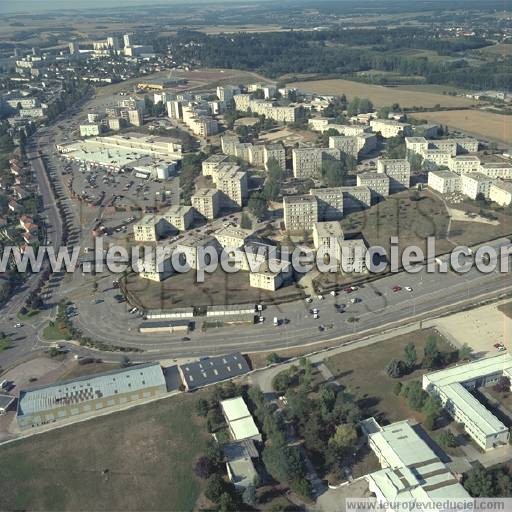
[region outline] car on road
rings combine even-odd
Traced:
[[[306,297],[305,301],[307,302],[305,303],[311,303],[313,299],[310,297]]]
[[[21,328],[22,326],[22,324],[20,323],[16,323],[14,326],[14,328]]]
[[[392,291],[394,292],[398,292],[402,290],[402,287],[398,285],[396,285],[392,287]]]
[[[279,320],[276,316],[275,318],[274,316],[273,321],[274,326],[279,326]]]
[[[330,292],[330,295],[334,297],[337,295],[336,290],[335,292],[334,290]]]
[[[412,292],[413,290],[414,289],[410,286],[405,286],[404,289],[408,292]]]
[[[317,296],[318,300],[323,300],[324,299],[323,295],[319,295]]]

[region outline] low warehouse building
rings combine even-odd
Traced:
[[[39,426],[90,413],[98,412],[118,405],[164,395],[167,391],[166,381],[162,369],[158,363],[147,363],[103,374],[86,376],[46,386],[42,386],[20,391],[17,413],[18,426],[22,429]]]
[[[234,441],[241,441],[245,440],[262,441],[262,437],[246,404],[242,396],[220,401],[221,408],[225,419],[228,425],[230,433]]]
[[[143,322],[139,327],[139,332],[144,334],[148,334],[169,333],[169,334],[178,332],[187,333],[190,327],[190,322],[187,320],[175,320],[171,321],[151,321]]]

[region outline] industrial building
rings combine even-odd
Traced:
[[[234,441],[246,441],[244,440],[262,441],[262,437],[246,404],[242,396],[221,401],[220,405],[231,435]]]
[[[237,352],[223,356],[203,358],[196,362],[180,365],[178,369],[185,389],[189,391],[236,377],[243,375],[250,371],[249,365],[241,353]]]
[[[166,381],[162,369],[158,363],[147,363],[97,375],[91,375],[46,386],[37,387],[20,391],[17,412],[17,419],[19,427],[23,429],[52,423],[90,413],[99,412],[112,407],[164,395],[167,391]]]
[[[438,397],[446,411],[459,423],[463,424],[466,431],[475,442],[479,446],[484,450],[489,450],[497,446],[509,444],[509,428],[499,420],[474,397],[470,391],[496,384],[502,376],[512,377],[512,356],[508,354],[501,354],[492,357],[423,375],[423,387],[428,393]]]

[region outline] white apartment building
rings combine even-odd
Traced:
[[[507,445],[509,440],[509,429],[471,394],[471,390],[496,384],[502,376],[512,377],[512,358],[510,354],[506,353],[449,368],[424,375],[422,386],[424,390],[440,399],[443,407],[453,417],[455,421],[464,425],[464,429],[481,448],[487,451],[499,446]]]
[[[478,196],[481,195],[485,198],[489,198],[490,188],[491,184],[494,183],[492,179],[478,172],[473,173],[461,175],[461,192],[472,199],[477,199]]]
[[[218,124],[215,119],[198,111],[194,105],[182,105],[181,111],[183,123],[187,125],[194,134],[204,138],[214,135],[218,132]]]
[[[221,207],[221,194],[218,189],[210,188],[204,188],[196,191],[194,195],[191,196],[191,201],[192,207],[208,220],[212,220],[218,217]]]
[[[80,136],[82,137],[99,136],[103,131],[103,125],[99,123],[89,123],[85,124],[80,124],[79,128],[80,130]]]
[[[235,103],[235,107],[237,111],[245,112],[249,110],[249,108],[251,101],[251,95],[249,94],[237,94],[233,96],[233,99]]]
[[[294,177],[301,179],[311,178],[314,179],[321,179],[322,163],[322,148],[302,147],[300,148],[294,148],[292,151],[292,161]]]
[[[285,196],[283,199],[284,221],[286,230],[290,232],[312,231],[314,223],[318,221],[318,205],[317,198],[312,195],[298,195],[296,196]]]
[[[343,218],[344,204],[344,196],[343,187],[330,187],[328,188],[324,188],[310,189],[310,195],[316,196],[318,207],[318,220],[325,221],[335,221]]]
[[[255,144],[250,146],[249,151],[249,161],[254,167],[262,169],[266,168],[266,164],[267,160],[265,157],[265,145],[261,144]]]
[[[410,136],[412,133],[412,128],[411,124],[407,123],[403,123],[395,120],[389,119],[372,119],[370,122],[370,126],[373,132],[376,133],[380,132],[383,138],[389,138],[397,136],[401,134],[405,136]]]
[[[358,174],[356,178],[357,180],[357,186],[367,187],[371,190],[372,196],[373,201],[379,201],[384,198],[389,196],[390,188],[390,178],[386,174],[373,172],[364,172]]]
[[[340,240],[339,242],[341,254],[341,269],[344,274],[360,274],[367,271],[366,260],[367,246],[363,239],[352,239],[350,240]]]
[[[428,140],[424,137],[418,137],[412,136],[414,137],[405,137],[406,149],[407,153],[413,153],[421,155],[428,149],[429,145]]]
[[[460,175],[464,173],[478,172],[480,169],[480,160],[477,156],[469,155],[458,155],[451,158],[448,165],[450,171],[454,172]]]
[[[499,180],[492,183],[490,187],[489,194],[489,199],[494,202],[504,207],[509,206],[512,202],[512,183]]]
[[[479,172],[491,178],[512,179],[512,163],[504,162],[488,162],[480,164]]]
[[[217,91],[216,89],[217,96],[219,100],[227,103],[228,102],[232,100],[235,94],[239,94],[240,93],[240,89],[238,87],[230,85],[226,85],[228,86],[217,86]]]
[[[165,231],[166,225],[162,218],[156,215],[148,214],[143,217],[133,225],[134,240],[142,242],[156,242]]]
[[[316,131],[323,132],[329,129],[329,124],[331,120],[330,118],[322,117],[315,117],[317,118],[312,118],[308,120],[308,126],[311,130]]]
[[[385,174],[390,178],[389,187],[391,193],[410,188],[411,167],[409,161],[406,159],[379,159],[377,162],[377,172]]]
[[[449,194],[454,193],[460,191],[461,187],[461,176],[451,171],[443,170],[436,170],[428,172],[428,186],[432,189],[443,194]]]
[[[423,152],[423,163],[432,165],[438,167],[442,166],[444,167],[448,167],[453,156],[451,152],[446,152],[445,150],[434,148],[429,148]]]

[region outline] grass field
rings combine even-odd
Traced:
[[[200,490],[200,484],[193,474],[194,461],[204,448],[207,437],[206,430],[198,424],[194,411],[195,397],[184,395],[167,399],[36,436],[0,447],[0,490],[2,510],[82,510],[97,511],[120,510],[171,510],[188,511],[193,509]]]
[[[423,421],[423,415],[409,409],[404,399],[396,396],[393,392],[394,384],[398,381],[418,380],[425,373],[424,369],[418,368],[410,374],[400,379],[393,379],[388,376],[385,369],[390,360],[403,358],[405,346],[411,341],[415,344],[419,367],[427,339],[431,335],[436,335],[438,342],[438,347],[441,352],[452,352],[453,350],[435,329],[422,329],[365,347],[331,357],[326,362],[328,367],[339,382],[364,401],[380,419],[391,422],[414,416],[419,421]]]
[[[479,50],[481,52],[494,55],[507,56],[512,56],[512,44],[502,43],[486,47]]]
[[[220,266],[211,274],[206,274],[204,283],[197,283],[196,273],[192,271],[173,275],[164,281],[159,283],[141,279],[135,274],[128,276],[127,287],[129,293],[134,295],[146,309],[168,309],[195,306],[266,303],[291,299],[296,300],[302,298],[302,291],[296,288],[293,283],[283,287],[274,292],[249,287],[249,273],[242,271],[234,273],[226,273]]]
[[[415,116],[422,119],[447,125],[451,128],[459,129],[473,135],[498,141],[507,144],[512,144],[512,117],[479,110],[451,110],[453,111],[427,112],[418,112]]]
[[[414,91],[361,83],[342,79],[331,79],[327,80],[322,80],[299,82],[294,82],[286,85],[290,87],[296,87],[306,92],[324,94],[333,94],[338,95],[345,94],[350,99],[357,96],[369,98],[377,107],[398,103],[403,107],[432,107],[438,104],[443,107],[466,107],[475,104],[474,100],[421,91]]]

